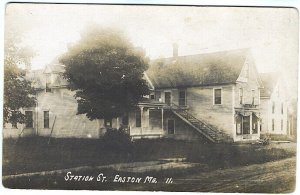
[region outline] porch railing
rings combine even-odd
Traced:
[[[208,136],[216,140],[220,135],[225,136],[227,135],[223,132],[216,129],[212,127],[208,124],[198,119],[188,112],[187,113],[186,109],[179,106],[173,103],[172,102],[172,106],[169,108],[174,112],[175,112],[179,114],[187,120],[194,126],[200,130]]]

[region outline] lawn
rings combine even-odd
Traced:
[[[47,138],[36,137],[31,138],[23,138],[17,141],[13,139],[7,139],[3,140],[3,175],[8,175],[34,172],[69,168],[87,165],[90,166],[96,166],[115,163],[126,162],[148,161],[166,158],[186,158],[187,161],[205,164],[209,167],[207,169],[226,168],[268,162],[295,156],[295,150],[288,150],[277,147],[247,144],[205,144],[197,142],[189,142],[166,139],[146,140],[148,139],[137,140],[130,146],[115,148],[113,144],[108,145],[103,143],[103,140],[91,139],[52,139],[49,145]]]

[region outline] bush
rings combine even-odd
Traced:
[[[108,128],[102,139],[106,152],[121,153],[128,153],[126,154],[132,153],[133,145],[131,141],[130,135],[125,132],[125,130],[121,129],[116,129]]]

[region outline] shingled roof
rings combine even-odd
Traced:
[[[46,79],[44,74],[43,73],[44,70],[34,70],[30,71],[30,72],[26,74],[26,79],[30,81],[31,81],[32,85],[32,87],[36,88],[37,89],[45,89],[46,85]]]
[[[270,97],[276,85],[276,82],[278,78],[276,73],[272,72],[273,73],[260,73],[259,75],[263,85],[263,87],[260,92],[260,96],[263,97]]]
[[[234,50],[210,53],[200,54],[195,55],[181,56],[174,58],[169,58],[159,59],[152,61],[150,67],[146,73],[151,81],[155,88],[175,88],[180,87],[203,86],[225,84],[235,83],[238,78],[240,74],[245,61],[249,54],[249,49],[241,49],[237,50]]]

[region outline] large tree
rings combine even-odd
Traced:
[[[25,70],[19,68],[20,64],[21,65],[29,66],[31,59],[34,55],[34,52],[29,48],[21,45],[22,35],[14,31],[7,28],[5,34],[5,45],[4,68],[4,93],[3,116],[3,123],[9,123],[14,124],[21,123],[25,123],[25,116],[23,112],[22,113],[22,108],[27,107],[31,107],[35,105],[35,90],[31,87],[31,83],[25,79]]]
[[[69,88],[76,91],[75,97],[78,103],[78,110],[77,114],[85,114],[90,120],[99,119],[109,119],[120,116],[130,110],[134,109],[143,96],[149,94],[147,83],[143,78],[143,73],[148,69],[148,61],[140,50],[136,49],[122,32],[111,29],[97,28],[89,28],[89,30],[82,34],[81,39],[78,43],[70,47],[68,52],[60,58],[60,62],[66,66],[66,70],[63,76],[69,81]]]

